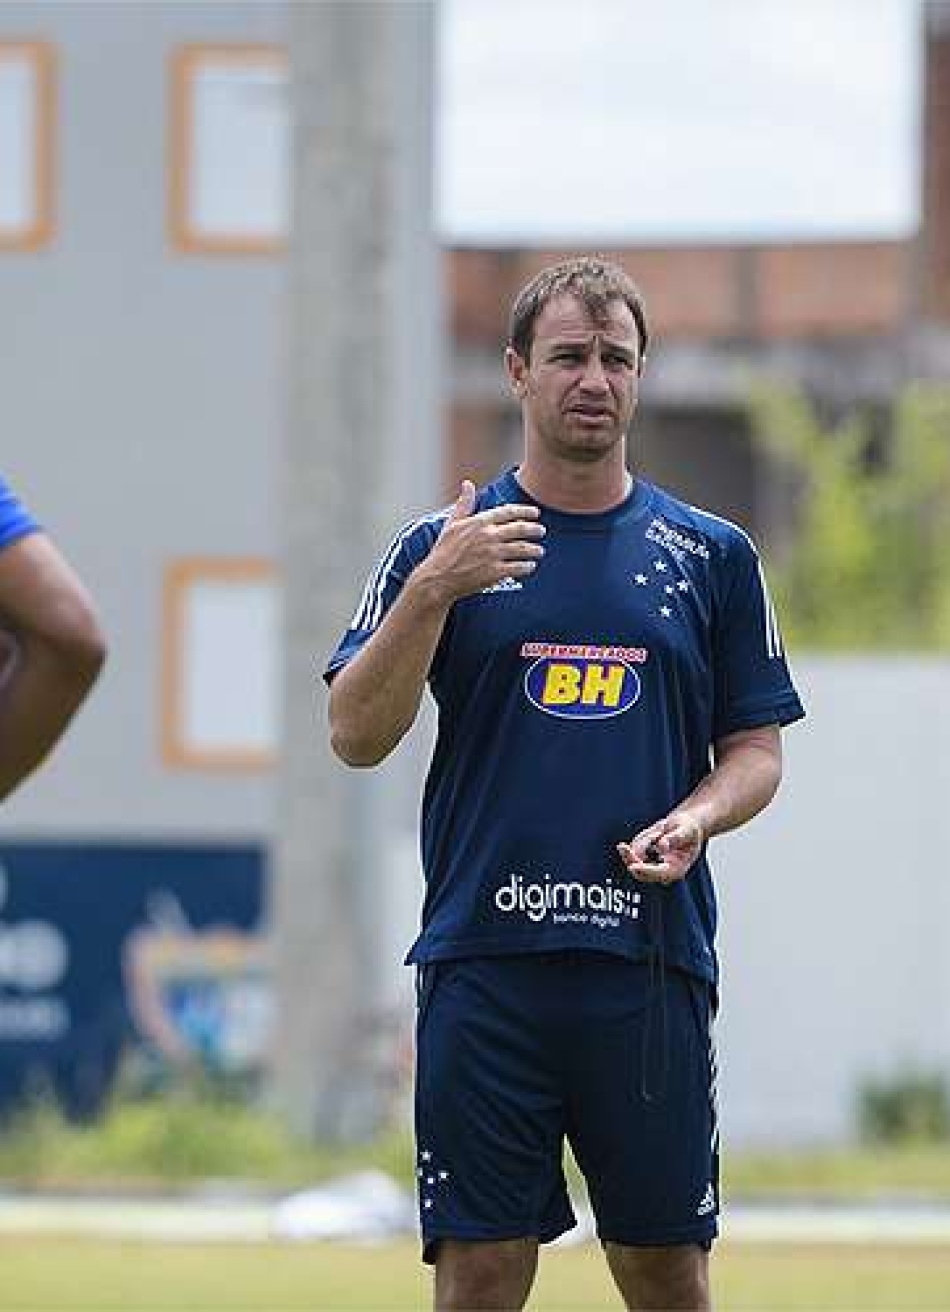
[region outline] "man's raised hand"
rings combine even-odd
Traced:
[[[459,495],[454,505],[447,522],[451,522],[472,516],[477,498],[475,484],[470,480],[466,479],[462,481]]]
[[[540,540],[546,535],[538,507],[528,504],[506,504],[475,512],[476,490],[472,482],[466,479],[462,483],[459,495],[430,554],[415,572],[417,582],[434,586],[441,599],[448,604],[491,587],[506,578],[523,579],[534,571],[545,552]]]

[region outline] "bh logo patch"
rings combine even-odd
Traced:
[[[636,670],[624,660],[608,660],[583,657],[546,657],[534,661],[524,675],[524,686],[527,697],[539,710],[558,717],[577,719],[604,719],[622,714],[639,700],[641,693],[641,679]]]

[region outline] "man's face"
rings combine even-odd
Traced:
[[[511,382],[524,407],[527,442],[540,444],[547,453],[580,462],[595,462],[623,441],[636,408],[640,367],[638,330],[632,312],[623,300],[610,301],[603,323],[593,320],[583,302],[566,293],[547,303],[536,320],[530,364],[509,348],[505,360]]]

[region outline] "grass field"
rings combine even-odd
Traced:
[[[378,1248],[337,1245],[277,1246],[165,1245],[82,1240],[20,1238],[0,1241],[0,1312],[337,1312],[416,1312],[429,1306],[429,1279],[410,1241]],[[945,1312],[950,1308],[950,1247],[738,1245],[722,1243],[715,1256],[716,1306],[726,1312]],[[619,1307],[596,1246],[545,1251],[530,1308],[542,1312]]]

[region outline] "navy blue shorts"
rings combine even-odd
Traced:
[[[585,1177],[600,1241],[634,1245],[710,1244],[716,1234],[719,1190],[715,1052],[711,1034],[713,990],[703,981],[670,969],[663,975],[614,955],[579,952],[438,962],[420,969],[417,1047],[416,1124],[420,1216],[425,1260],[433,1262],[438,1239],[495,1240],[529,1237],[550,1241],[576,1224],[561,1165],[565,1138]]]

